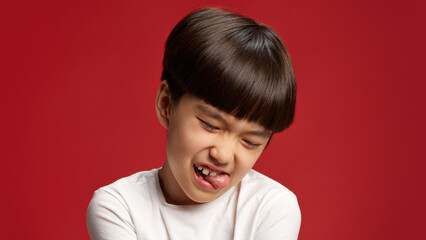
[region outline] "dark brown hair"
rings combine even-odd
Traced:
[[[173,102],[177,103],[182,95],[190,93],[217,108],[238,118],[258,123],[267,129],[277,133],[290,126],[294,117],[296,98],[296,85],[291,60],[284,45],[276,33],[265,25],[235,13],[215,8],[209,8],[196,11],[188,15],[177,24],[167,39],[164,55],[162,81],[167,79]]]

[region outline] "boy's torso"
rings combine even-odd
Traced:
[[[117,211],[116,215],[126,219],[120,219],[117,224],[125,224],[134,231],[138,239],[258,239],[262,236],[292,234],[299,228],[300,220],[300,213],[295,196],[292,192],[273,180],[251,169],[240,183],[212,202],[198,205],[183,206],[168,204],[164,199],[158,180],[158,169],[149,171],[140,172],[117,181],[96,191],[93,201],[104,201],[106,205],[117,206],[117,201],[120,207],[108,209],[111,211]],[[290,223],[279,228],[271,228],[275,222],[286,222]],[[108,205],[109,200],[115,202]]]

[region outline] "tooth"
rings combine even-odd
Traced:
[[[204,175],[208,175],[209,173],[210,172],[206,169],[203,169],[202,172]]]
[[[210,172],[210,174],[208,174],[212,177],[214,177],[218,174],[215,172]]]
[[[202,170],[203,168],[200,166],[196,165],[196,166],[198,170]]]

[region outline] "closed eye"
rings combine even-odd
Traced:
[[[219,128],[199,118],[198,119],[203,127],[211,131],[218,130],[219,130]]]
[[[247,140],[243,140],[249,147],[254,149],[260,147],[261,145],[262,144],[255,143]]]

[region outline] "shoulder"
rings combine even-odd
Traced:
[[[139,202],[145,198],[151,199],[152,195],[156,195],[157,181],[157,177],[158,169],[154,169],[149,171],[144,171],[136,173],[127,177],[122,178],[106,186],[102,187],[95,191],[92,199],[90,204],[105,204],[113,202],[120,203],[124,206],[127,206],[133,202],[133,199],[137,199]]]
[[[132,211],[135,202],[149,201],[156,193],[156,188],[157,170],[151,170],[137,173],[127,177],[120,179],[113,183],[95,191],[88,207],[86,218],[89,233],[92,239],[110,239],[105,236],[118,239],[133,239],[135,235],[135,228],[133,220]]]
[[[260,197],[277,196],[296,200],[297,199],[295,194],[287,188],[278,182],[254,170],[250,170],[247,174],[243,179],[241,183],[241,187],[246,191],[250,192],[250,194]]]
[[[153,184],[155,184],[157,177],[158,169],[152,169],[154,170],[146,171],[142,171],[134,174],[127,177],[122,178],[106,186],[102,187],[97,191],[102,190],[109,192],[120,191],[127,190],[133,188],[139,188]]]
[[[280,239],[297,239],[301,221],[301,214],[296,195],[286,187],[274,180],[254,170],[251,170],[242,181],[241,184],[240,195],[248,208],[252,208],[249,211],[253,212],[253,216],[256,220],[256,239],[276,239],[276,237]]]

